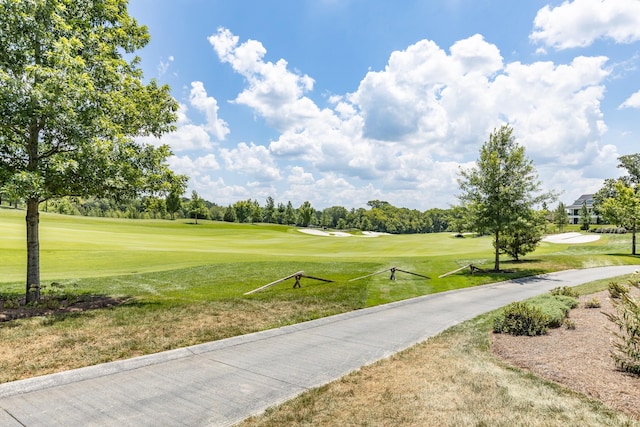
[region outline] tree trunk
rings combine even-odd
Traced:
[[[494,269],[497,273],[498,272],[500,268],[499,251],[499,231],[495,230],[495,254]]]
[[[26,288],[26,302],[32,302],[40,300],[40,276],[39,253],[39,213],[38,211],[39,199],[27,199],[26,229],[27,239],[27,265]]]
[[[635,226],[632,230],[632,255],[636,255],[636,231]]]

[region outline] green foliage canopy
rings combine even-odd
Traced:
[[[489,140],[483,144],[475,167],[460,171],[459,185],[461,190],[459,197],[464,206],[468,208],[473,228],[477,231],[491,233],[494,237],[495,258],[494,269],[499,271],[500,238],[501,234],[514,229],[519,218],[528,218],[534,205],[550,198],[551,194],[539,194],[541,185],[532,161],[526,157],[524,147],[517,144],[513,135],[513,129],[509,126],[505,125],[490,134]]]
[[[148,30],[127,14],[127,0],[0,0],[0,138],[0,188],[18,195],[27,202],[27,300],[37,299],[29,296],[29,287],[39,288],[38,204],[48,199],[67,196],[127,197],[146,192],[150,193],[166,191],[177,181],[184,183],[187,178],[174,176],[165,161],[171,153],[167,146],[156,147],[135,142],[134,137],[151,135],[158,136],[173,129],[178,104],[172,97],[168,86],[160,86],[153,80],[145,84],[134,52],[149,42]]]
[[[205,204],[204,200],[199,196],[195,190],[193,190],[191,199],[189,203],[189,212],[191,216],[195,218],[195,223],[198,224],[198,218],[206,219],[208,215],[208,211]]]
[[[298,210],[300,215],[301,223],[302,227],[307,227],[310,225],[314,210],[310,202],[309,201],[305,201],[299,208]]]
[[[556,208],[553,214],[553,221],[557,226],[559,231],[563,231],[565,226],[567,225],[569,221],[566,207],[564,203],[560,202]]]
[[[619,157],[619,163],[618,167],[626,169],[628,175],[621,177],[616,180],[610,179],[605,180],[603,187],[598,191],[594,197],[598,213],[602,215],[607,222],[625,227],[632,232],[632,254],[636,256],[636,235],[640,218],[640,154],[632,154]]]
[[[632,232],[632,254],[636,255],[636,233],[640,219],[640,199],[633,188],[625,184],[626,183],[621,180],[615,183],[615,197],[610,197],[604,200],[601,207],[601,211],[605,220],[613,224],[621,225]]]
[[[518,261],[520,257],[532,252],[535,250],[542,238],[542,228],[544,221],[543,215],[531,210],[528,216],[523,216],[516,219],[500,236],[498,240],[498,248],[501,253],[505,253],[512,257],[514,260]]]

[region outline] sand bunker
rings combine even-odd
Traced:
[[[299,229],[299,231],[308,234],[319,236],[323,236],[344,237],[352,237],[352,235],[348,233],[342,232],[335,232],[331,231],[331,232],[315,229],[303,228],[305,229]]]
[[[299,229],[300,232],[317,236],[338,237],[355,237],[354,235],[349,233],[336,231],[326,231],[318,229],[304,228]],[[368,231],[363,231],[361,237],[377,237],[381,235],[389,235],[389,233],[385,233]]]
[[[386,235],[392,235],[389,233],[381,232],[367,231],[363,231],[362,234],[365,237],[376,237]]]
[[[542,241],[551,243],[562,244],[572,244],[587,243],[596,241],[600,239],[600,235],[596,234],[592,235],[585,235],[580,233],[574,232],[567,233],[563,233],[559,234],[549,235],[543,238]]]

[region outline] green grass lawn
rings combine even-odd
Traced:
[[[545,243],[521,262],[503,260],[503,267],[516,272],[508,275],[484,274],[470,275],[464,272],[439,279],[439,275],[471,263],[480,267],[491,268],[493,261],[491,240],[486,237],[454,238],[451,233],[365,237],[358,233],[348,238],[316,236],[302,233],[293,227],[262,224],[241,224],[201,221],[196,225],[191,221],[133,220],[79,217],[42,213],[40,223],[42,285],[53,282],[76,285],[79,292],[135,297],[157,301],[203,301],[238,297],[248,291],[300,270],[310,275],[334,280],[331,285],[303,278],[303,289],[297,293],[334,293],[336,288],[366,287],[366,306],[424,294],[560,269],[637,262],[625,254],[630,252],[630,236],[604,235],[599,242],[573,246]],[[23,293],[26,260],[24,211],[4,208],[0,213],[0,293]],[[398,272],[394,281],[385,273],[353,282],[348,280],[389,268],[393,266],[431,277],[427,279]],[[294,292],[289,281],[264,291],[270,295]],[[265,298],[258,293],[254,298]]]
[[[365,237],[357,233],[347,238],[312,236],[288,226],[217,223],[211,222],[132,220],[77,217],[42,213],[40,221],[41,273],[44,295],[52,290],[51,282],[58,282],[79,295],[102,295],[118,298],[123,302],[113,307],[0,322],[0,383],[207,342],[421,295],[562,269],[638,263],[638,257],[630,257],[631,236],[625,235],[603,235],[598,242],[576,245],[543,243],[519,263],[504,259],[501,266],[514,272],[501,274],[482,273],[470,275],[468,269],[443,278],[437,276],[469,264],[488,269],[493,268],[493,250],[490,237],[455,238],[451,233]],[[0,297],[14,299],[23,296],[26,260],[24,211],[0,207]],[[331,284],[303,278],[301,289],[292,289],[292,281],[281,283],[261,292],[245,297],[244,293],[301,270],[310,275],[333,280]],[[393,267],[429,276],[424,278],[397,271],[395,281],[390,281],[388,272],[357,280],[350,280]],[[438,385],[449,388],[451,381],[448,377]],[[462,356],[447,356],[447,360],[463,360]],[[445,333],[442,340],[455,342]],[[462,389],[461,394],[479,395]]]
[[[58,282],[77,295],[110,296],[125,302],[111,308],[0,322],[0,340],[5,344],[0,351],[0,382],[8,381],[181,347],[271,328],[421,295],[562,269],[637,263],[637,258],[630,256],[630,236],[606,235],[597,242],[574,246],[545,243],[521,262],[503,260],[502,267],[514,271],[508,274],[469,274],[468,269],[443,278],[437,276],[469,264],[489,269],[493,267],[493,252],[490,237],[455,238],[451,233],[365,237],[358,233],[346,238],[314,236],[302,233],[294,227],[260,224],[235,224],[201,221],[196,225],[189,221],[131,220],[79,217],[42,213],[40,221],[42,294],[52,292],[51,282]],[[24,211],[2,208],[0,214],[0,297],[14,299],[23,296],[26,257]],[[246,297],[244,293],[301,270],[309,275],[334,280],[331,284],[303,278],[301,289],[292,289],[292,280]],[[395,281],[390,281],[388,272],[357,280],[350,280],[393,267],[430,277],[424,278],[397,271]]]

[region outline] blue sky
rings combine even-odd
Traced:
[[[307,200],[317,209],[337,205],[349,208],[366,207],[367,200],[385,200],[396,206],[424,210],[435,207],[446,208],[457,203],[459,169],[471,167],[491,130],[508,123],[536,166],[544,188],[562,193],[559,201],[570,204],[582,194],[597,191],[605,178],[619,177],[617,156],[640,152],[640,0],[573,0],[564,2],[496,0],[390,0],[130,0],[129,13],[149,28],[151,42],[139,52],[145,76],[170,85],[181,106],[177,131],[158,140],[143,138],[144,142],[169,144],[175,153],[169,160],[173,170],[190,175],[189,188],[208,200],[224,206],[239,200],[256,199],[263,205],[268,196],[297,207]]]

